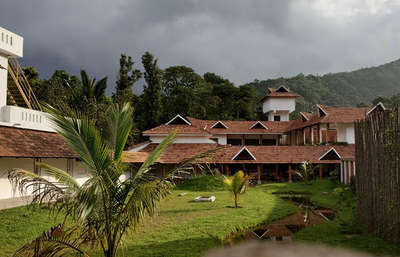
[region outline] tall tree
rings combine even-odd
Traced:
[[[115,103],[122,104],[128,102],[132,103],[132,105],[136,105],[136,98],[133,91],[133,85],[142,77],[142,73],[137,69],[133,69],[134,63],[131,56],[126,56],[125,54],[121,54],[120,59],[120,65],[117,78],[115,92],[112,97]]]
[[[195,116],[194,105],[197,104],[195,100],[196,92],[200,85],[204,83],[202,77],[196,73],[194,71],[192,68],[184,66],[172,66],[164,70],[163,75],[163,110],[162,121],[166,121],[170,119],[177,114],[192,116]]]
[[[142,125],[143,125],[142,129],[148,129],[159,125],[162,111],[161,93],[162,89],[162,73],[161,69],[157,66],[157,61],[150,52],[146,52],[142,57],[142,62],[144,69],[144,77],[146,84],[144,88],[142,100],[142,107],[143,107],[141,115]]]

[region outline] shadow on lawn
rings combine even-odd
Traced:
[[[194,208],[188,209],[170,210],[166,210],[160,211],[160,214],[174,214],[185,213],[189,213],[203,211],[208,211],[210,210],[210,206],[206,206],[203,208]],[[219,208],[215,206],[212,207],[213,210],[220,209],[224,209],[223,207]]]
[[[125,250],[126,256],[156,257],[179,256],[192,257],[196,257],[203,256],[205,252],[213,248],[221,247],[221,242],[217,238],[209,237],[200,237],[198,238],[186,239],[169,241],[150,244],[132,246],[128,246]]]

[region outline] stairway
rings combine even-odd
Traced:
[[[41,110],[40,105],[21,67],[16,59],[12,58],[9,61],[8,74],[9,78],[7,94],[7,100],[9,104],[30,109]]]

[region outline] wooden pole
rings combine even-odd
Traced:
[[[162,178],[165,178],[166,176],[166,165],[162,165]]]
[[[259,135],[259,145],[262,145],[262,135]]]
[[[292,180],[292,169],[291,164],[287,165],[289,166],[289,181],[291,184]]]
[[[245,144],[245,136],[246,135],[242,134],[242,139],[241,137],[242,145],[243,147]]]
[[[243,172],[246,174],[247,174],[246,170],[246,166],[244,162],[242,165]]]
[[[278,174],[279,164],[276,164],[275,167],[275,180],[278,181]]]
[[[225,167],[225,175],[228,176],[230,175],[229,164],[226,164]]]
[[[258,164],[257,167],[257,183],[260,184],[261,184],[261,172],[262,164]]]

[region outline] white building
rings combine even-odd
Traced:
[[[14,191],[8,179],[8,171],[15,168],[19,168],[41,174],[41,170],[36,164],[39,162],[43,162],[67,171],[83,183],[87,178],[87,174],[78,160],[76,155],[60,136],[58,136],[52,128],[46,114],[38,110],[30,109],[11,105],[7,105],[7,97],[12,97],[11,92],[7,88],[7,76],[9,61],[10,58],[19,58],[23,56],[23,38],[18,35],[0,27],[0,136],[0,209],[19,205],[25,202],[18,192]],[[27,103],[31,108],[28,97],[22,96]]]

